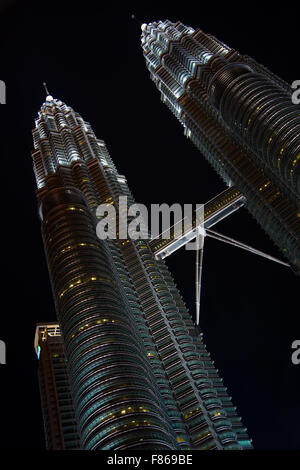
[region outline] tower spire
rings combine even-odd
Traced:
[[[45,89],[47,96],[50,95],[49,91],[48,91],[46,82],[43,82],[43,85]]]
[[[141,25],[143,23],[133,14],[131,14],[131,18]]]
[[[53,101],[53,97],[50,94],[48,90],[46,82],[43,82],[43,85],[45,89],[46,93],[46,101],[48,102]]]
[[[143,23],[133,14],[131,14],[131,18],[137,22],[140,26],[143,32],[145,30],[147,25],[145,24],[147,23]]]

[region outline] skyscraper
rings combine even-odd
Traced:
[[[39,361],[38,375],[45,433],[46,445],[47,449],[52,450],[57,450],[78,449],[80,444],[72,398],[67,370],[61,333],[59,326],[57,323],[37,324],[34,345]]]
[[[80,448],[109,450],[140,449],[252,449],[250,440],[199,334],[164,262],[155,257],[148,240],[127,238],[100,240],[96,233],[97,222],[96,209],[100,203],[114,205],[120,219],[127,218],[118,209],[118,196],[127,196],[130,205],[134,200],[123,175],[119,174],[102,140],[97,139],[90,125],[68,105],[48,95],[40,110],[33,132],[34,148],[32,154],[37,186],[38,209],[59,327],[61,331],[64,357],[80,442]],[[40,373],[47,376],[47,369]]]
[[[299,105],[293,104],[291,97],[291,86],[249,57],[238,53],[211,35],[184,25],[180,22],[174,23],[167,20],[142,25],[141,41],[146,64],[152,78],[160,92],[162,101],[168,106],[184,127],[184,133],[195,144],[228,186],[234,185],[246,199],[245,205],[248,210],[290,262],[293,269],[299,274],[300,264],[300,208],[299,203],[300,181],[300,114]]]

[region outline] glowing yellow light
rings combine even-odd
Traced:
[[[265,188],[270,185],[270,181],[268,181],[268,182],[264,184],[264,185],[259,188],[259,191],[261,191]]]

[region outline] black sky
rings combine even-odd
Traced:
[[[1,75],[7,86],[7,104],[0,106],[1,131],[0,148],[1,167],[2,261],[2,306],[0,337],[7,345],[7,365],[0,365],[0,448],[42,449],[44,442],[33,340],[36,322],[56,320],[42,243],[35,197],[35,183],[30,154],[33,146],[31,133],[37,113],[45,97],[42,82],[46,81],[51,94],[71,106],[91,124],[96,135],[104,140],[120,173],[125,174],[136,201],[143,203],[203,203],[225,188],[221,180],[183,133],[183,128],[160,99],[159,93],[151,80],[142,55],[139,25],[130,19],[133,12],[144,22],[167,19],[203,29],[242,53],[253,57],[289,83],[300,78],[298,67],[298,31],[296,13],[253,8],[249,13],[242,2],[238,10],[207,7],[201,11],[193,5],[148,7],[146,2],[123,6],[111,1],[108,6],[72,8],[67,12],[48,3],[48,12],[29,7],[21,9],[22,2],[3,2],[1,13],[0,47]],[[201,323],[206,344],[245,425],[256,449],[300,449],[300,367],[291,363],[291,343],[300,337],[300,326],[298,302],[299,280],[289,269],[208,238],[205,249],[201,307]],[[215,227],[218,231],[281,258],[280,253],[244,208]],[[167,263],[190,310],[194,311],[194,253],[182,250],[169,259]]]

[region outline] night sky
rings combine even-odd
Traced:
[[[247,13],[243,1],[237,11],[213,7],[200,10],[190,5],[147,7],[147,2],[123,6],[111,1],[106,7],[71,7],[69,12],[55,7],[49,1],[47,12],[29,7],[23,11],[20,6],[25,2],[1,2],[0,59],[0,79],[5,81],[7,89],[7,104],[0,106],[1,210],[1,259],[2,263],[0,339],[7,343],[7,365],[0,365],[0,448],[44,449],[44,437],[37,377],[37,360],[33,346],[36,322],[56,320],[36,206],[35,183],[30,153],[33,147],[31,131],[38,111],[46,96],[42,84],[45,80],[51,94],[69,105],[91,124],[97,137],[104,140],[119,172],[125,175],[137,202],[144,203],[203,203],[225,189],[225,185],[190,141],[184,137],[182,126],[163,103],[146,67],[141,48],[139,24],[131,19],[132,12],[143,22],[162,20],[180,21],[195,28],[199,27],[244,54],[250,55],[289,83],[300,78],[297,64],[299,55],[297,18],[293,12],[253,10]],[[205,243],[200,323],[204,333],[204,340],[245,425],[256,449],[300,449],[300,367],[291,363],[291,343],[300,337],[300,324],[298,304],[299,278],[288,268],[208,238]],[[282,259],[282,255],[245,209],[241,209],[213,229]],[[194,313],[195,253],[181,249],[166,261],[190,311]]]

